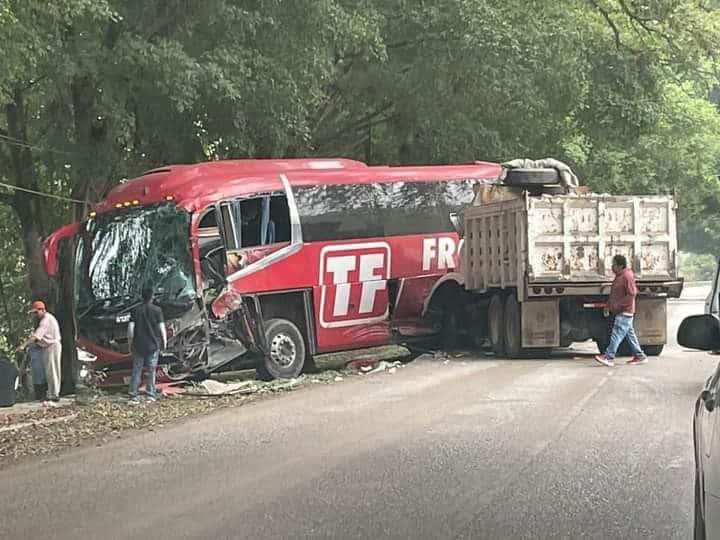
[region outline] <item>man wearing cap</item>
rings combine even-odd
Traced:
[[[34,344],[42,349],[48,393],[47,400],[44,404],[48,406],[58,406],[61,378],[61,337],[59,325],[55,317],[47,311],[45,304],[41,301],[34,301],[30,311],[38,322],[37,328],[29,338],[19,347],[23,350]]]

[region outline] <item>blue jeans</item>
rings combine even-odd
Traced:
[[[149,397],[156,398],[156,388],[155,384],[156,378],[156,371],[159,355],[159,350],[146,355],[134,354],[131,380],[129,390],[129,395],[136,398],[140,383],[143,366],[147,368],[147,374],[146,393]]]
[[[615,318],[608,346],[605,352],[606,357],[613,359],[616,356],[618,348],[625,338],[627,338],[632,354],[636,356],[645,357],[635,333],[633,323],[635,317],[619,314],[615,316]]]

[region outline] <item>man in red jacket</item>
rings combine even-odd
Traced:
[[[613,258],[612,269],[615,274],[615,278],[612,284],[605,315],[608,316],[611,312],[614,316],[614,322],[609,343],[605,352],[595,357],[596,361],[611,368],[615,365],[614,361],[618,348],[626,337],[634,356],[626,363],[634,365],[647,363],[647,357],[642,350],[634,330],[633,324],[637,291],[634,274],[631,269],[627,268],[627,259],[622,255],[615,255]]]

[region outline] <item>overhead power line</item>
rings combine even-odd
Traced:
[[[0,182],[0,186],[15,191],[20,191],[42,197],[83,205],[87,204],[86,202],[71,198],[30,189]],[[18,139],[6,135],[0,134],[0,142],[13,146],[36,150],[49,152],[66,155],[71,155],[71,153],[51,148],[40,147],[26,143]]]
[[[0,187],[2,187],[13,190],[27,193],[42,197],[54,199],[72,203],[84,205],[88,204],[87,202],[75,199],[53,194],[38,191],[9,184],[0,182]]]
[[[18,139],[8,136],[0,134],[0,141],[8,145],[46,152],[59,154],[69,156],[73,153],[65,151],[52,148],[48,148],[29,144]]]

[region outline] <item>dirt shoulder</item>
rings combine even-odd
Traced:
[[[204,415],[220,409],[236,407],[300,389],[321,385],[342,383],[345,379],[397,370],[402,364],[393,359],[398,357],[398,350],[389,350],[371,355],[336,355],[328,358],[323,365],[324,369],[317,374],[303,375],[295,379],[265,383],[253,380],[217,382],[186,387],[184,393],[168,395],[153,403],[144,401],[132,406],[123,395],[91,391],[86,391],[69,399],[63,399],[63,405],[57,408],[18,406],[0,413],[0,470],[29,458],[47,456],[69,449],[94,444],[103,444],[111,440],[121,438],[134,431],[159,429],[168,424]],[[358,359],[361,363],[346,367],[347,362]]]

